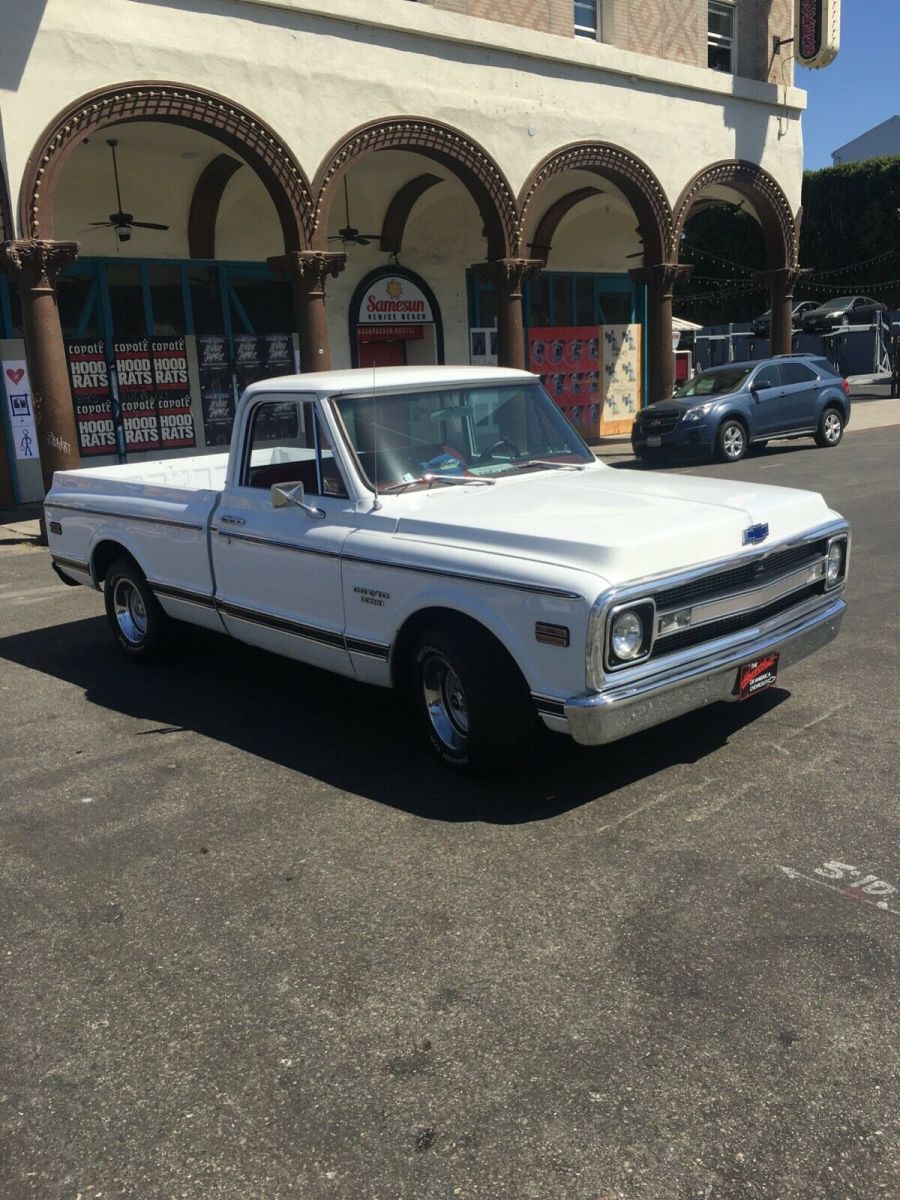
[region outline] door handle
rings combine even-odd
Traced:
[[[219,519],[220,524],[243,525],[246,523],[245,519],[229,516],[221,516]]]

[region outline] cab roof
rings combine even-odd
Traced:
[[[314,393],[325,395],[379,391],[394,391],[405,388],[435,388],[443,386],[482,385],[537,381],[537,376],[525,371],[500,367],[458,365],[454,366],[405,366],[344,369],[282,376],[259,381],[249,386],[245,394],[274,391],[296,393]]]

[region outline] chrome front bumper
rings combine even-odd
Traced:
[[[779,682],[782,671],[828,644],[837,636],[846,607],[844,600],[837,597],[825,607],[786,624],[738,647],[731,647],[711,657],[645,678],[613,686],[602,692],[585,694],[566,701],[563,706],[570,733],[576,742],[586,745],[606,744],[667,721],[717,701],[737,700],[737,667],[773,652],[779,652]]]

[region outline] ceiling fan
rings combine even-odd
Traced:
[[[116,148],[118,144],[118,139],[107,139],[107,144],[111,149],[115,182],[118,211],[112,213],[106,221],[91,222],[91,227],[112,227],[115,231],[117,239],[121,242],[130,241],[132,228],[139,228],[163,231],[170,229],[168,225],[135,220],[133,214],[123,211],[117,165]]]
[[[349,210],[348,182],[345,174],[343,181],[345,204],[345,215],[346,225],[335,235],[330,235],[328,240],[338,240],[345,244],[369,245],[371,240],[382,238],[380,233],[373,233],[363,234],[351,224]]]

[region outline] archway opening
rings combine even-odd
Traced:
[[[265,259],[284,248],[283,222],[269,191],[247,158],[203,131],[170,122],[146,120],[108,125],[85,138],[70,151],[56,178],[52,222],[56,238],[80,243],[79,259],[60,277],[57,288],[61,326],[66,345],[81,457],[95,461],[196,452],[228,445],[237,395],[250,381],[295,370],[297,322],[290,285],[276,278]]]
[[[549,393],[587,437],[618,436],[628,432],[647,392],[646,288],[629,274],[648,259],[657,264],[662,256],[663,232],[645,197],[641,201],[621,176],[592,167],[575,167],[550,174],[526,207],[525,252],[546,264],[540,275],[527,281],[524,296],[530,368],[540,375]]]
[[[336,198],[330,203],[326,248],[347,254],[345,270],[329,284],[328,299],[334,365],[425,365],[445,362],[466,362],[470,357],[467,285],[471,287],[469,265],[486,258],[488,238],[476,200],[455,173],[420,154],[405,150],[381,150],[352,163],[338,183]],[[495,326],[496,313],[488,313],[487,325]]]

